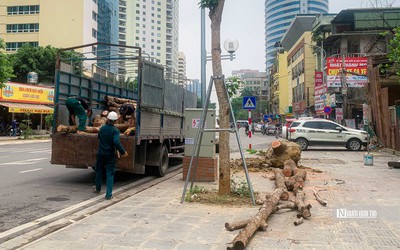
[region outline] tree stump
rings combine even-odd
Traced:
[[[226,249],[236,249],[240,250],[245,248],[248,243],[250,239],[260,226],[265,223],[269,215],[274,212],[282,194],[285,190],[282,188],[278,188],[270,195],[266,196],[266,199],[264,203],[257,214],[253,217],[250,220],[244,229],[242,229],[232,242],[233,246]]]
[[[266,162],[269,166],[277,168],[283,168],[284,166],[284,161],[288,159],[292,159],[296,165],[301,158],[301,151],[300,147],[297,143],[293,142],[290,142],[286,140],[274,140],[271,145],[274,145],[275,150],[271,147],[267,150],[266,155]],[[284,147],[285,151],[281,151]],[[277,150],[277,153],[274,152]]]
[[[286,148],[287,148],[286,144],[283,143],[279,140],[275,140],[271,143],[271,147],[275,155],[279,156],[280,155],[285,152]]]

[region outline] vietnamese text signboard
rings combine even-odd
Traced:
[[[5,87],[1,89],[0,94],[0,101],[11,102],[29,103],[34,104],[47,104],[54,105],[54,89],[50,87],[46,87],[27,84],[16,83],[8,82]]]
[[[365,57],[345,57],[345,62],[344,69],[347,71],[346,76],[346,81],[349,87],[364,87],[368,81],[367,75],[368,59]],[[332,88],[337,87],[342,87],[342,75],[341,77],[343,59],[340,57],[329,57],[326,62],[327,68],[327,86]]]

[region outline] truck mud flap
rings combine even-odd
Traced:
[[[99,140],[98,139],[97,134],[68,134],[56,133],[52,135],[52,147],[51,164],[67,165],[68,167],[79,168],[86,168],[95,166]],[[120,140],[123,146],[128,153],[128,157],[119,159],[117,161],[117,169],[134,172],[135,150],[135,137],[129,136],[121,135]]]

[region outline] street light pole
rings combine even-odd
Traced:
[[[205,107],[206,91],[206,54],[205,35],[205,8],[201,8],[201,103],[202,107]]]

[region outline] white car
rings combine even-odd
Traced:
[[[350,150],[355,151],[360,150],[363,146],[367,146],[367,140],[368,134],[364,131],[348,128],[326,119],[314,119],[310,120],[294,120],[287,131],[288,140],[296,142],[301,146],[301,150],[306,150],[310,146],[343,146]]]

